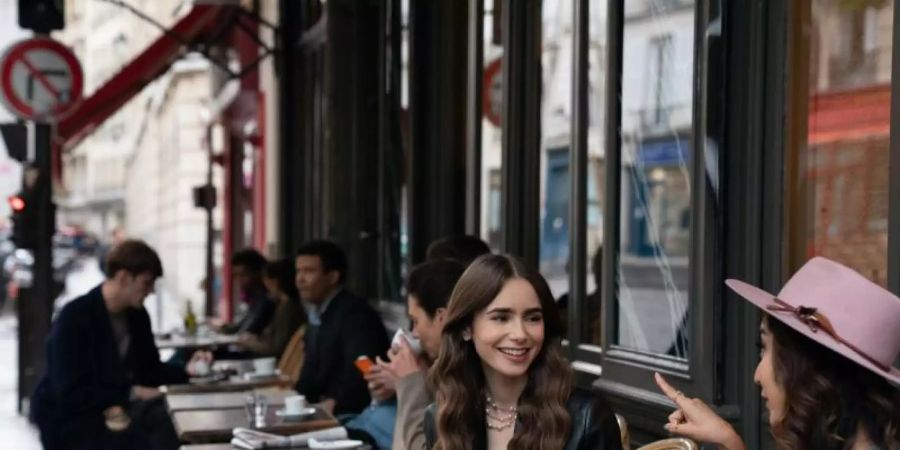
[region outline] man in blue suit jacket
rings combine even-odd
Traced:
[[[189,375],[183,367],[161,363],[152,333],[149,317],[143,306],[144,299],[153,291],[156,279],[162,275],[162,265],[156,252],[142,241],[126,240],[111,249],[106,261],[106,278],[103,283],[65,306],[53,323],[47,342],[47,366],[32,398],[32,418],[39,427],[44,450],[73,449],[177,448],[178,441],[161,400],[159,385],[185,382]],[[210,363],[208,352],[194,354],[189,368],[201,360]]]

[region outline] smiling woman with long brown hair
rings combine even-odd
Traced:
[[[539,450],[584,449],[620,449],[621,445],[614,415],[603,398],[573,389],[571,366],[563,355],[559,317],[555,303],[545,280],[537,273],[526,269],[519,261],[508,255],[485,255],[474,261],[458,282],[449,301],[440,353],[428,376],[437,402],[429,408],[425,423],[428,448],[444,450],[518,449]]]

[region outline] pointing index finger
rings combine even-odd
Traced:
[[[654,377],[657,384],[664,394],[668,397],[678,405],[680,406],[681,402],[684,398],[683,394],[668,383],[663,376],[658,373],[654,373]]]

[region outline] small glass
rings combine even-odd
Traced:
[[[267,398],[263,395],[255,392],[245,396],[245,411],[247,416],[247,420],[255,427],[262,427],[266,425],[267,409],[268,405]]]

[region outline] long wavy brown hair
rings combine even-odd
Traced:
[[[773,339],[773,366],[775,378],[786,394],[786,407],[784,417],[773,426],[772,433],[779,448],[787,450],[846,450],[852,447],[861,427],[874,445],[883,450],[900,450],[900,390],[891,386],[885,379],[817,343],[780,322],[765,317]]]
[[[517,430],[507,448],[515,450],[558,450],[564,447],[569,437],[571,417],[565,405],[572,391],[572,370],[564,356],[561,344],[561,326],[555,302],[546,282],[540,274],[526,269],[522,263],[508,255],[484,255],[475,260],[464,273],[456,285],[449,301],[447,316],[442,336],[441,351],[429,374],[429,382],[434,392],[437,406],[437,440],[434,448],[440,450],[471,450],[477,434],[484,429],[485,412],[485,379],[480,359],[472,342],[464,340],[463,334],[472,324],[477,313],[488,307],[509,280],[524,279],[535,289],[541,304],[545,338],[543,346],[528,370],[528,381],[519,401]]]

